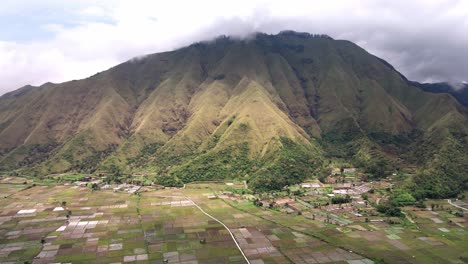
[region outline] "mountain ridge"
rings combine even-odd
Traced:
[[[323,161],[327,159],[326,145],[339,150],[359,139],[372,147],[358,147],[344,156],[355,163],[373,163],[372,158],[356,158],[357,152],[362,157],[371,157],[369,150],[389,163],[387,172],[397,167],[398,155],[388,153],[386,144],[378,143],[368,135],[377,134],[389,140],[419,131],[419,140],[433,140],[437,147],[446,137],[452,137],[462,145],[466,144],[467,124],[467,110],[450,95],[427,93],[414,86],[389,64],[348,41],[334,40],[328,36],[296,33],[287,31],[276,35],[257,34],[250,40],[239,40],[223,37],[210,42],[197,43],[174,51],[154,54],[131,60],[85,79],[57,84],[48,83],[39,88],[25,87],[0,97],[0,166],[3,171],[17,170],[38,175],[68,171],[112,171],[116,168],[127,173],[142,171],[181,181],[195,180],[199,178],[228,177],[232,175],[276,187],[320,174],[324,168]],[[188,177],[191,167],[199,169],[196,177]],[[416,161],[422,166],[434,157],[429,157],[423,161]],[[223,155],[241,161],[223,160]],[[298,170],[288,167],[288,159]],[[404,146],[394,145],[399,150]]]

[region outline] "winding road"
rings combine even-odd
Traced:
[[[455,207],[459,208],[465,211],[468,211],[468,209],[465,208],[461,206],[457,205],[453,203],[452,203],[450,199],[448,199],[447,202],[451,205]]]
[[[222,225],[229,233],[236,245],[239,250],[247,263],[249,264],[251,263],[248,259],[240,246],[231,230],[221,221],[208,213],[205,211],[189,197],[187,196],[159,196],[157,197],[170,198],[181,198],[186,199],[188,200],[204,214],[215,221]]]

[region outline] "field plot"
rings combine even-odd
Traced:
[[[267,218],[271,217],[272,219],[276,217],[276,212],[262,211],[248,203],[238,205],[241,210],[231,206],[220,199],[208,199],[213,195],[205,190],[194,190],[186,189],[183,193],[189,197],[193,197],[193,201],[199,205],[206,211],[225,223],[231,229],[244,252],[252,263],[360,263],[373,263],[371,260],[354,253],[338,248],[299,231],[295,231],[287,226],[276,223],[254,215],[243,210],[262,213]],[[290,223],[296,223],[294,220]],[[298,227],[299,230],[304,227]]]
[[[466,217],[458,217],[445,211],[432,212],[428,211],[413,211],[414,207],[407,209],[416,223],[406,222],[391,225],[385,222],[358,222],[342,226],[325,223],[321,220],[312,220],[307,211],[301,215],[289,214],[255,206],[244,200],[226,198],[224,202],[245,213],[234,216],[233,222],[247,226],[246,220],[256,216],[269,223],[266,228],[261,226],[262,221],[253,221],[257,227],[267,234],[271,231],[272,235],[266,237],[277,241],[272,243],[282,254],[295,263],[308,263],[307,260],[311,257],[318,263],[327,261],[357,263],[367,263],[367,259],[350,259],[359,255],[350,254],[350,251],[387,263],[461,263],[468,258],[466,249],[468,238],[466,226]],[[284,227],[278,229],[274,226]],[[213,211],[217,210],[214,206]]]
[[[108,191],[99,191],[93,192],[86,188],[71,186],[37,186],[12,195],[1,201],[0,222],[0,262],[18,262],[31,261],[35,263],[69,262],[74,263],[125,263],[130,262],[155,263],[245,263],[243,256],[235,244],[227,229],[201,212],[193,203],[199,204],[206,211],[224,222],[231,230],[251,263],[330,263],[334,262],[351,263],[370,263],[360,256],[329,245],[311,237],[261,219],[233,208],[219,199],[209,199],[211,193],[205,193],[207,189],[145,191],[137,195]]]
[[[0,200],[0,262],[22,263],[26,261],[37,263],[178,263],[186,264],[207,263],[246,263],[245,259],[227,229],[221,224],[203,213],[197,206],[229,228],[243,252],[251,263],[347,263],[351,264],[374,263],[371,259],[380,259],[389,263],[458,263],[465,255],[467,236],[464,219],[445,212],[413,211],[410,216],[416,222],[407,226],[387,224],[383,222],[355,223],[345,226],[339,226],[309,219],[306,215],[288,214],[255,206],[246,200],[221,199],[214,195],[208,184],[200,188],[173,189],[157,190],[148,187],[133,195],[126,192],[92,191],[88,188],[73,186],[39,186],[11,191],[11,195]]]
[[[103,257],[117,261],[121,261],[124,254],[133,253],[133,250],[122,250],[118,253],[109,253],[103,249],[108,247],[112,242],[121,243],[131,239],[120,233],[138,225],[138,219],[135,208],[127,205],[135,204],[134,199],[117,193],[91,192],[85,188],[63,186],[51,187],[41,187],[32,188],[11,196],[8,201],[1,201],[9,204],[4,206],[1,214],[4,219],[1,226],[2,230],[11,230],[6,233],[2,233],[1,245],[10,248],[2,256],[2,260],[15,261],[34,260],[34,263],[67,262],[98,262]],[[32,248],[12,248],[11,243],[26,242],[31,244]],[[139,234],[143,236],[140,229]]]
[[[158,192],[148,192],[137,195],[108,191],[92,192],[86,188],[63,186],[50,187],[38,186],[13,195],[6,199],[1,200],[0,223],[0,262],[15,262],[32,261],[36,263],[68,262],[77,263],[103,263],[122,262],[162,263],[166,260],[170,263],[244,263],[242,256],[225,228],[204,215],[186,199],[161,198]]]
[[[15,193],[24,189],[28,188],[28,184],[27,186],[28,181],[27,179],[18,177],[7,177],[3,178],[0,178],[0,199],[5,198]]]
[[[228,232],[223,226],[206,216],[194,206],[193,202],[183,197],[182,193],[173,190],[169,191],[146,192],[141,194],[141,204],[140,208],[142,226],[145,234],[145,238],[150,252],[150,258],[160,259],[164,259],[171,263],[244,263],[244,259]]]
[[[26,186],[22,184],[14,184],[0,183],[0,199],[3,198],[5,198],[17,192],[26,188],[28,186]]]

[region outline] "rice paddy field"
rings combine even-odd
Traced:
[[[220,189],[218,185],[193,185],[183,189],[170,189],[158,190],[145,187],[136,194],[107,190],[93,191],[88,188],[73,186],[32,186],[28,188],[12,188],[0,199],[0,263],[182,263],[186,264],[205,263],[243,263],[247,262],[227,229],[220,223],[204,214],[202,210],[227,226],[250,263],[348,263],[352,264],[373,263],[462,263],[467,257],[467,230],[463,218],[454,218],[444,213],[424,211],[412,212],[415,224],[399,225],[390,225],[383,223],[354,223],[342,227],[310,219],[305,215],[287,214],[254,206],[249,201],[213,197],[213,190]]]

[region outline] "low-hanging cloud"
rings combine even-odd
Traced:
[[[277,33],[282,30],[292,30],[329,35],[334,38],[351,40],[376,55],[388,61],[410,79],[425,82],[448,81],[456,84],[468,79],[468,1],[447,0],[383,1],[376,0],[352,1],[329,0],[325,1],[255,1],[251,0],[229,1],[160,1],[144,0],[136,1],[126,0],[76,1],[72,4],[56,0],[32,1],[7,1],[0,8],[0,67],[0,94],[13,90],[27,84],[39,85],[48,81],[59,82],[86,77],[137,56],[179,48],[193,42],[211,39],[219,35],[229,35],[245,37],[254,32]],[[15,21],[23,18],[25,22],[19,24]]]

